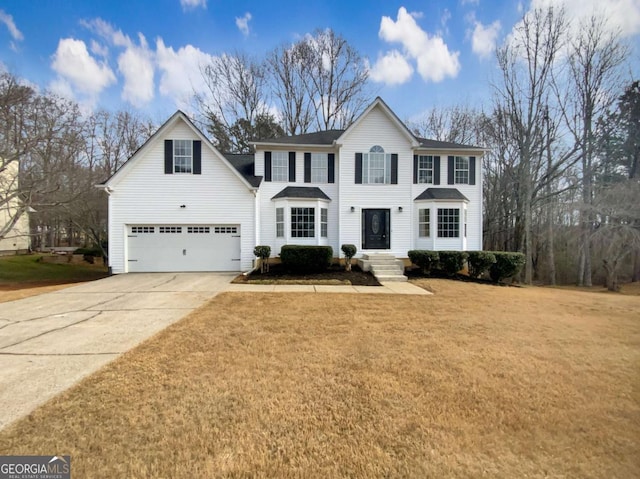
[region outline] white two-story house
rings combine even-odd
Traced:
[[[381,99],[377,98],[347,130],[333,130],[254,142],[255,155],[226,155],[219,152],[182,112],[177,112],[102,186],[109,193],[109,237],[110,265],[114,273],[145,271],[245,271],[251,269],[254,260],[253,249],[256,245],[270,245],[274,257],[285,244],[330,245],[338,258],[341,244],[356,244],[359,253],[389,253],[404,259],[410,249],[453,250],[481,250],[482,243],[482,148],[423,139],[415,137]]]

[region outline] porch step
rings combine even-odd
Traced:
[[[361,259],[357,260],[358,264],[363,271],[370,271],[376,278],[379,282],[400,281],[407,281],[407,277],[404,274],[404,264],[402,260],[398,260],[393,255],[385,253],[381,253],[377,254],[364,254]]]

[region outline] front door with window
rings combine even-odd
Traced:
[[[362,209],[362,227],[363,231],[362,238],[362,249],[390,249],[390,209]]]

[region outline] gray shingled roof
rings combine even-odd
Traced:
[[[225,157],[240,174],[254,187],[259,187],[259,186],[263,177],[254,175],[254,154],[224,154]]]
[[[422,138],[416,136],[416,138],[424,148],[443,149],[477,149],[480,147],[474,146],[461,144],[450,142],[441,141]]]
[[[319,199],[324,199],[330,201],[330,199],[320,188],[316,187],[296,187],[290,186],[285,188],[274,196],[272,199],[285,198]]]
[[[423,200],[438,200],[469,201],[458,189],[452,188],[435,188],[431,187],[433,188],[428,188],[422,193],[414,199],[414,201]]]
[[[328,130],[326,131],[322,131],[298,135],[286,136],[278,138],[258,140],[257,143],[282,144],[309,145],[332,145],[335,140],[341,136],[344,130]]]

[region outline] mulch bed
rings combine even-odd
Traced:
[[[280,264],[271,264],[269,272],[261,274],[258,270],[246,276],[241,276],[245,281],[250,280],[263,280],[306,281],[324,281],[335,280],[343,282],[348,280],[352,285],[363,286],[380,286],[380,284],[372,274],[368,272],[364,272],[357,266],[352,266],[352,271],[348,272],[344,270],[344,266],[338,265],[333,265],[326,271],[319,273],[314,273],[302,274],[289,272]]]

